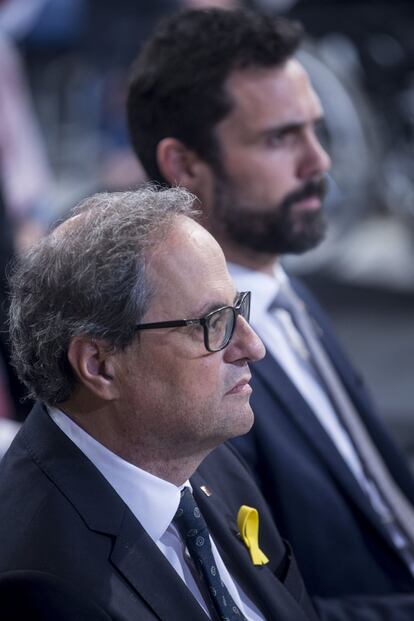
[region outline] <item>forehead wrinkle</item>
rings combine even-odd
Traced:
[[[162,244],[158,245],[151,253],[148,258],[148,266],[155,293],[150,311],[156,306],[162,317],[171,318],[171,311],[167,297],[173,302],[179,312],[185,314],[187,318],[195,318],[215,309],[230,303],[228,291],[231,286],[231,295],[234,295],[234,286],[228,274],[223,253],[215,239],[201,226],[192,220],[186,221],[182,219],[182,225],[172,228]]]

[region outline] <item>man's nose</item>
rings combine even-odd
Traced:
[[[315,175],[319,175],[327,172],[331,167],[331,159],[324,147],[323,147],[316,134],[313,132],[307,136],[301,161],[300,174],[301,178],[308,178]]]
[[[240,359],[246,360],[250,362],[254,362],[263,358],[266,352],[265,347],[260,338],[246,320],[240,315],[237,317],[235,329],[232,339],[225,351],[225,359],[228,361],[234,361]]]

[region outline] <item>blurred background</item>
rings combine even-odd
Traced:
[[[308,32],[301,54],[325,109],[326,123],[321,137],[334,160],[326,208],[330,224],[329,235],[320,248],[300,258],[287,259],[288,267],[304,277],[326,307],[351,357],[368,381],[384,419],[414,464],[414,7],[413,1],[349,0],[216,0],[0,0],[0,302],[0,405],[3,437],[12,435],[16,426],[10,420],[23,420],[30,406],[8,363],[9,354],[5,324],[6,285],[3,270],[9,259],[46,230],[51,222],[85,195],[98,190],[131,188],[145,178],[129,147],[123,110],[129,66],[159,18],[186,6],[241,6],[300,19]]]

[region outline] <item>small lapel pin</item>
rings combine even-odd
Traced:
[[[212,492],[207,486],[203,485],[200,488],[207,497],[208,497],[212,496]]]
[[[239,510],[237,517],[237,524],[243,541],[249,551],[252,562],[255,565],[263,565],[269,562],[269,560],[259,547],[258,535],[259,533],[259,517],[258,512],[255,508],[244,505],[242,505]]]

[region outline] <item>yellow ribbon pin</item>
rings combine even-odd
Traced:
[[[242,505],[239,510],[237,517],[237,524],[243,541],[249,551],[253,565],[263,565],[269,562],[269,560],[259,547],[258,537],[259,531],[259,517],[258,512],[255,508],[244,505]]]

